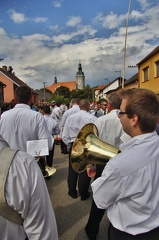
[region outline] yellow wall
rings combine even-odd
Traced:
[[[144,62],[141,64],[139,64],[139,87],[142,88],[150,89],[151,90],[157,94],[159,94],[159,76],[157,77],[155,77],[156,72],[155,71],[155,62],[159,60],[159,53],[156,54],[149,59]],[[149,80],[145,82],[143,82],[143,69],[147,67],[149,67]]]

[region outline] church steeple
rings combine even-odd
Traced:
[[[54,83],[57,84],[57,79],[56,74],[55,72]]]
[[[85,85],[85,79],[84,72],[82,70],[82,66],[80,61],[79,60],[78,70],[76,74],[76,88],[79,89],[83,89]]]

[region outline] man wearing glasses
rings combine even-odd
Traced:
[[[159,137],[155,131],[157,121],[159,117],[159,102],[156,95],[152,91],[145,89],[127,89],[124,94],[120,109],[117,113],[123,127],[123,129],[131,138],[126,142],[120,145],[121,152],[109,161],[104,169],[101,177],[100,177],[92,183],[92,187],[94,200],[99,209],[107,209],[108,218],[110,222],[109,233],[109,240],[133,240],[137,239],[142,240],[158,240],[159,234],[159,153]]]
[[[97,118],[106,114],[107,108],[107,101],[106,100],[102,100],[100,103],[100,108],[97,112],[96,118],[97,116]]]

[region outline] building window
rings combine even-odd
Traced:
[[[147,67],[143,69],[143,82],[150,80],[149,79],[149,67]]]
[[[156,62],[155,63],[155,77],[159,77],[159,61],[158,61]]]

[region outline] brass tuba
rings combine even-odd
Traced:
[[[90,123],[84,126],[80,131],[77,136],[72,146],[70,157],[71,164],[74,170],[75,171],[79,173],[84,171],[86,168],[88,164],[94,164],[105,165],[109,160],[111,158],[115,156],[120,152],[119,148],[118,148],[103,141],[98,137],[98,132],[97,128],[94,124]]]
[[[42,172],[43,176],[47,178],[47,177],[51,177],[56,171],[56,169],[52,167],[49,167],[47,164],[46,160],[46,156],[41,157],[39,156],[35,157],[35,158]]]

